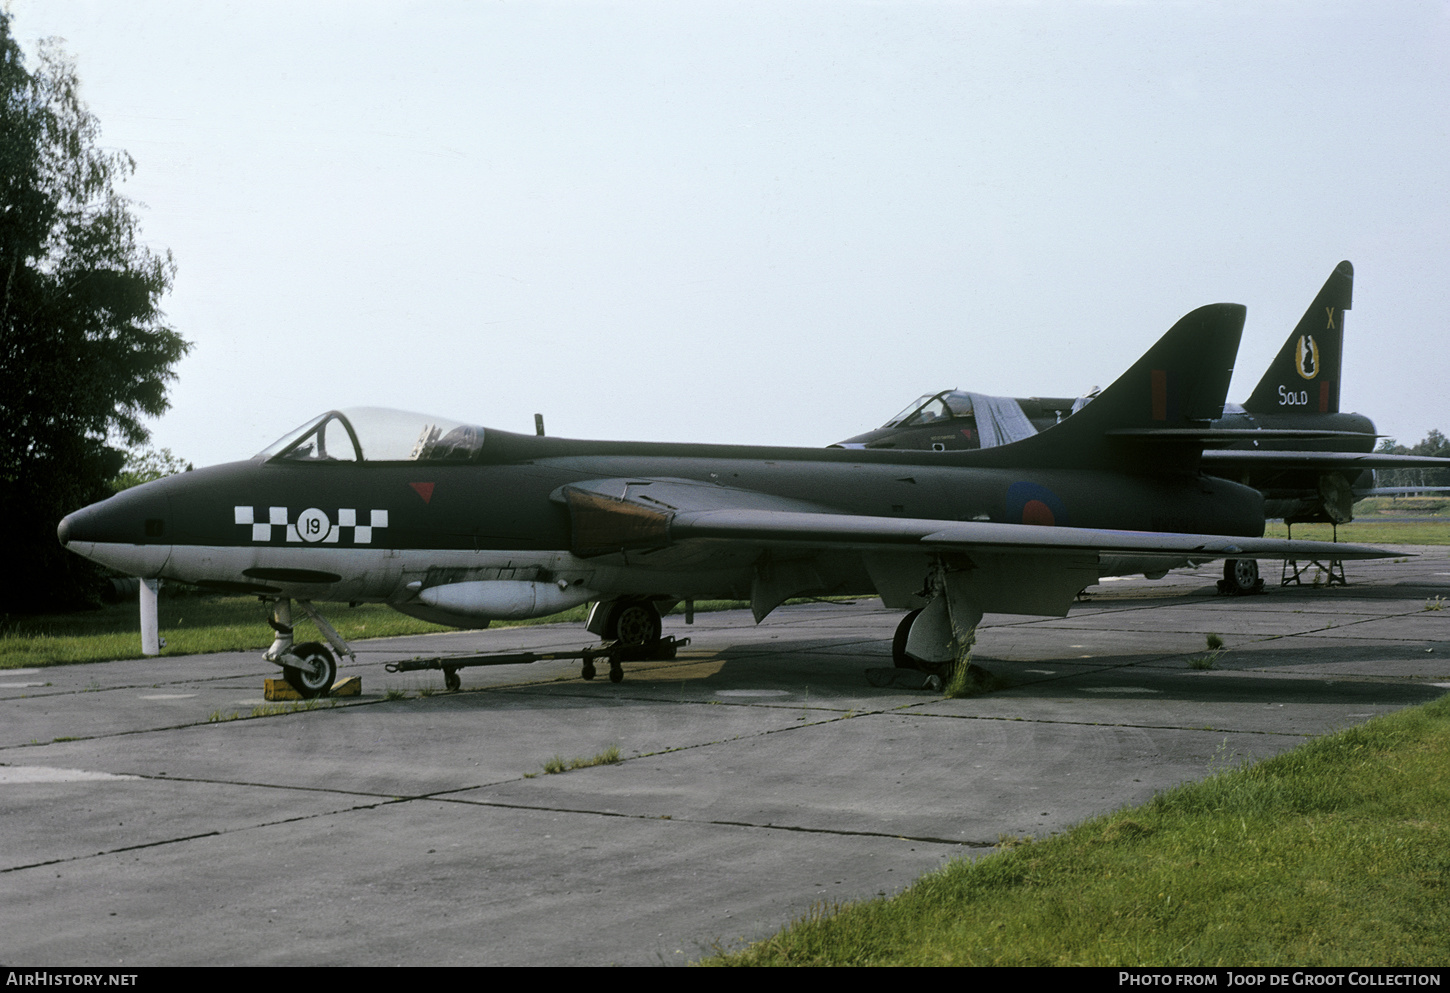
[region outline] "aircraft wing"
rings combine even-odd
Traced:
[[[563,486],[551,496],[570,510],[573,554],[606,564],[621,555],[633,566],[652,566],[664,573],[682,566],[732,568],[749,571],[752,608],[758,621],[790,596],[834,591],[824,577],[840,571],[816,566],[843,554],[855,556],[888,607],[920,607],[924,579],[938,562],[950,561],[962,591],[982,611],[1063,616],[1080,590],[1098,581],[1104,556],[1126,557],[1165,568],[1223,558],[1322,560],[1391,557],[1405,553],[1344,543],[1115,530],[857,515],[755,491],[683,480],[633,478],[597,480]]]
[[[1247,442],[1290,440],[1302,441],[1317,440],[1372,440],[1381,436],[1357,431],[1322,429],[1282,428],[1126,428],[1107,430],[1107,435],[1170,439],[1193,438],[1208,444],[1227,444]]]
[[[1407,468],[1428,469],[1450,469],[1450,458],[1379,453],[1244,450],[1213,450],[1202,453],[1202,467],[1209,471],[1253,469],[1362,470]]]
[[[1017,524],[869,516],[843,513],[830,507],[754,491],[677,479],[622,478],[589,481],[561,487],[552,498],[568,506],[572,519],[574,553],[586,557],[624,550],[660,549],[689,542],[704,541],[846,550],[1003,551],[1025,554],[1062,554],[1088,552],[1112,554],[1152,554],[1208,560],[1227,557],[1360,559],[1399,556],[1402,552],[1342,543]]]
[[[1364,559],[1400,556],[1405,553],[1346,543],[1130,531],[968,521],[962,522],[743,509],[679,513],[668,523],[671,542],[698,540],[735,541],[771,546],[824,547],[861,550],[904,549],[1005,552],[1046,555],[1094,552],[1102,554],[1155,555],[1200,561],[1231,557],[1297,559]]]

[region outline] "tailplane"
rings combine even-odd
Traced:
[[[1352,306],[1353,268],[1350,262],[1342,261],[1336,268],[1285,343],[1243,407],[1249,413],[1339,413],[1340,387],[1342,364],[1343,314]]]

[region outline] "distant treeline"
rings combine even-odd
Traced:
[[[1382,487],[1413,486],[1450,486],[1450,469],[1399,469],[1377,470],[1375,474],[1376,485]],[[1432,429],[1423,441],[1411,447],[1400,446],[1393,438],[1383,440],[1376,451],[1383,453],[1450,458],[1450,440],[1438,430]]]

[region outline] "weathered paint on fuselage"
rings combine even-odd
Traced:
[[[623,554],[583,558],[572,554],[569,510],[550,496],[565,484],[607,478],[686,479],[786,498],[849,514],[1251,536],[1262,534],[1262,499],[1255,490],[1202,475],[1141,476],[1107,471],[996,467],[973,464],[989,453],[918,453],[578,441],[490,432],[482,452],[471,462],[362,462],[251,460],[185,473],[129,490],[68,517],[61,538],[78,551],[127,571],[244,591],[331,600],[402,601],[414,595],[407,587],[485,578],[567,581],[602,590],[680,597],[735,596],[748,589],[752,561],[738,549],[701,552],[666,565],[640,564]],[[850,553],[831,553],[840,588],[869,593],[865,570]]]

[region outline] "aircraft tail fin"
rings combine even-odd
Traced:
[[[1253,413],[1338,413],[1340,409],[1340,386],[1342,366],[1343,315],[1352,306],[1353,268],[1349,261],[1343,261],[1337,266],[1295,328],[1244,405],[1246,411]]]
[[[1144,472],[1196,471],[1202,450],[1201,432],[1206,423],[1221,417],[1246,314],[1243,305],[1222,303],[1204,306],[1184,316],[1127,371],[1083,409],[1037,435],[1009,445],[980,451],[974,465],[1051,465],[1064,468],[1114,468]]]

